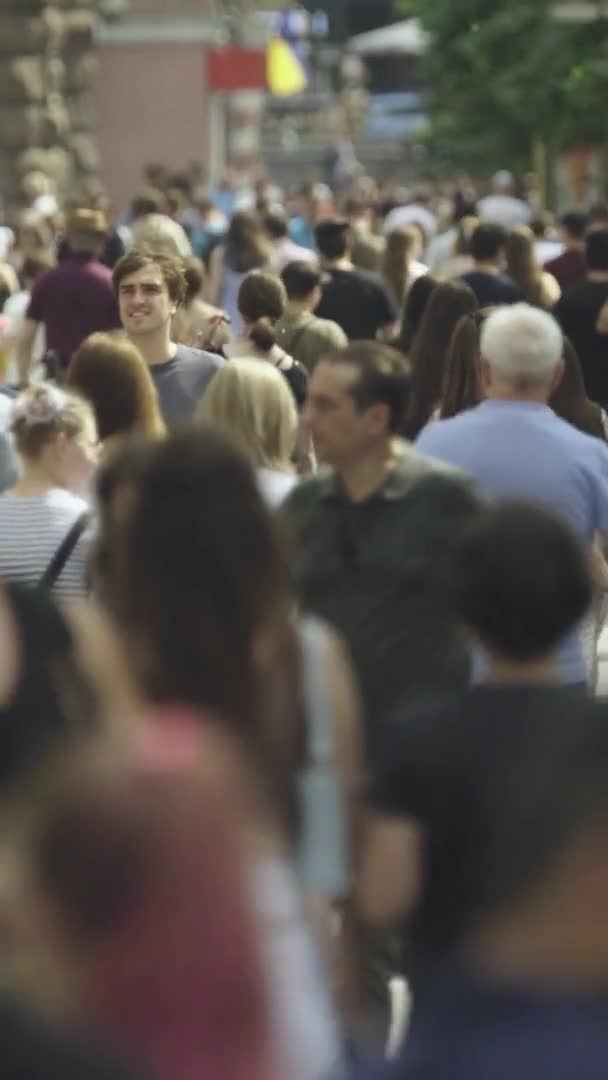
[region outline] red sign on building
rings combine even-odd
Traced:
[[[262,49],[250,49],[233,47],[211,50],[208,55],[208,82],[210,91],[266,90],[267,80],[266,52]]]

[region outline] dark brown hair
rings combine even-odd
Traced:
[[[178,703],[209,709],[239,740],[277,785],[290,770],[281,766],[293,757],[296,722],[289,724],[289,714],[296,702],[297,652],[289,622],[290,600],[286,562],[276,527],[266,509],[247,460],[218,429],[206,425],[180,430],[153,448],[135,483],[136,489],[130,512],[120,532],[121,549],[110,562],[114,573],[111,594],[136,674],[149,699],[160,704]],[[259,635],[266,630],[281,655],[261,664],[255,655]],[[274,695],[281,697],[280,707],[274,706]],[[290,683],[283,697],[282,683]]]
[[[410,353],[413,374],[412,387],[405,429],[408,438],[414,439],[429,420],[440,401],[449,346],[454,329],[458,321],[463,315],[470,314],[477,308],[477,300],[472,290],[464,282],[448,281],[440,283],[431,295]]]
[[[149,266],[156,266],[161,270],[162,276],[172,302],[179,305],[184,302],[187,288],[183,262],[179,257],[167,254],[153,253],[142,250],[134,249],[121,258],[116,265],[113,272],[113,284],[115,293],[118,298],[121,282],[133,274]]]
[[[256,348],[263,352],[269,352],[276,343],[275,325],[284,313],[287,302],[286,290],[281,280],[272,274],[261,271],[252,271],[242,282],[238,295],[238,308],[242,317],[249,323],[248,336]]]
[[[131,206],[131,211],[133,218],[137,219],[152,214],[162,213],[165,205],[165,197],[162,191],[151,187],[137,193],[134,197]]]
[[[432,294],[439,284],[439,279],[430,274],[426,274],[414,281],[404,302],[401,329],[400,333],[393,343],[395,347],[408,356],[429,301]]]
[[[369,342],[355,342],[323,357],[323,363],[343,364],[350,365],[358,370],[359,378],[350,392],[358,408],[363,410],[379,403],[389,406],[389,429],[391,433],[396,434],[401,432],[407,407],[411,381],[411,372],[408,362],[400,352],[386,345],[371,341]]]
[[[100,441],[116,435],[139,433],[154,437],[164,434],[165,427],[160,411],[157,392],[146,364],[135,345],[119,335],[96,333],[86,339],[72,357],[67,374],[67,385],[91,403],[95,413]]]
[[[206,279],[206,274],[205,267],[202,261],[194,255],[184,259],[183,265],[183,269],[186,282],[186,292],[183,303],[187,307],[200,294]]]
[[[440,418],[444,419],[452,417],[480,403],[481,397],[478,369],[480,330],[491,309],[463,316],[457,323],[449,345],[441,399]]]
[[[238,273],[247,273],[254,269],[263,267],[268,261],[270,252],[268,243],[264,235],[259,218],[255,213],[248,211],[238,211],[232,216],[226,236],[224,247],[224,262],[227,267]]]
[[[564,347],[563,351],[564,369],[562,380],[550,399],[549,404],[556,414],[566,421],[587,434],[606,440],[606,432],[603,421],[601,407],[589,399],[586,392],[578,353],[568,338],[564,336]]]

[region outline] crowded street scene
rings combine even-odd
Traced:
[[[208,0],[0,0],[0,1080],[608,1080],[608,274],[608,8],[600,1],[494,0],[329,0],[300,5]]]

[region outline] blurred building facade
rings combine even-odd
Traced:
[[[95,23],[99,8],[98,0],[3,0],[0,12],[0,187],[9,216],[20,206],[20,182],[27,172],[41,170],[52,176],[59,190],[66,190],[77,181],[95,174],[97,169],[91,87],[94,66],[93,49]]]
[[[95,85],[96,126],[101,162],[101,176],[120,212],[140,183],[144,165],[163,161],[178,170],[190,162],[201,162],[203,175],[216,179],[227,159],[244,168],[257,157],[257,135],[263,96],[262,86],[215,84],[217,53],[231,46],[235,83],[244,69],[237,52],[240,48],[261,50],[263,44],[254,14],[259,5],[251,0],[131,0],[115,20],[103,23],[98,34],[98,61]]]

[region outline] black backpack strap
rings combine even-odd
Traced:
[[[79,540],[85,531],[89,523],[91,515],[89,510],[85,510],[75,521],[57,549],[39,582],[39,588],[49,590],[53,588],[75,548]]]

